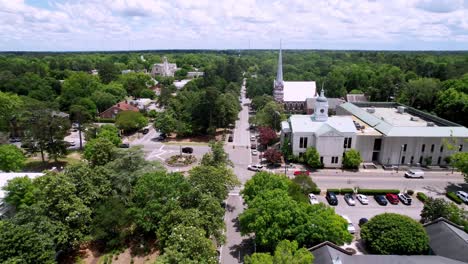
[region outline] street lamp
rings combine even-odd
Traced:
[[[399,171],[401,161],[401,157],[403,149],[404,149],[404,145],[401,145],[400,150],[400,152],[398,161],[397,174]]]

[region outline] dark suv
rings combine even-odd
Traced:
[[[193,148],[191,147],[183,147],[182,150],[183,153],[192,154],[193,152]]]
[[[327,192],[326,194],[326,198],[329,204],[332,205],[338,205],[338,200],[334,192]]]
[[[379,205],[386,206],[388,204],[387,200],[386,200],[384,195],[375,195],[374,198]]]

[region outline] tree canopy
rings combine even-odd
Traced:
[[[13,145],[0,145],[0,170],[8,172],[9,171],[18,171],[22,169],[26,160],[26,159],[22,151],[17,147]]]
[[[395,255],[423,255],[428,253],[429,247],[429,239],[425,230],[421,224],[407,216],[391,213],[385,213],[372,217],[361,229],[361,238],[365,241],[369,251],[376,254]]]

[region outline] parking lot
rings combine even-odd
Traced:
[[[363,205],[355,198],[356,206],[349,206],[345,201],[342,195],[337,195],[338,202],[338,206],[332,206],[335,210],[337,214],[349,216],[356,229],[356,235],[360,229],[358,225],[359,219],[364,218],[369,219],[376,215],[384,213],[396,213],[408,216],[418,221],[420,220],[420,213],[423,208],[423,204],[416,197],[412,197],[412,204],[408,206],[401,203],[401,201],[396,205],[394,205],[389,203],[385,206],[378,205],[373,196],[368,195],[369,205]],[[318,195],[317,198],[319,201],[329,205],[324,195]]]

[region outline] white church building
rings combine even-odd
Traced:
[[[424,165],[446,165],[446,158],[455,152],[462,151],[466,152],[468,148],[468,129],[460,125],[401,104],[384,102],[347,103],[342,104],[337,107],[335,116],[328,116],[329,103],[322,90],[320,96],[316,98],[314,113],[310,115],[291,115],[287,121],[283,121],[281,125],[281,145],[287,137],[291,145],[292,153],[297,156],[303,155],[308,147],[315,147],[319,153],[322,164],[326,167],[341,167],[344,153],[351,148],[359,151],[364,162],[371,162],[376,164],[391,165],[419,166]]]
[[[305,112],[306,106],[306,99],[316,97],[316,85],[315,81],[283,81],[282,58],[282,51],[280,46],[278,61],[278,69],[276,78],[273,84],[273,95],[274,99],[278,102],[283,103],[286,112],[293,113],[301,113]]]

